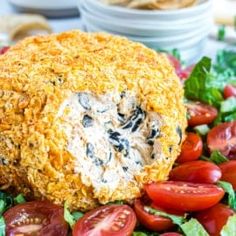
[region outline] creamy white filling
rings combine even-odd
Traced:
[[[76,158],[75,172],[81,174],[82,182],[88,186],[92,185],[98,193],[101,188],[105,187],[112,191],[121,183],[126,182],[133,181],[135,176],[141,171],[144,165],[151,164],[159,155],[159,146],[158,139],[160,127],[160,118],[157,113],[151,112],[146,112],[135,95],[130,93],[111,93],[103,95],[96,95],[89,92],[81,92],[72,95],[63,103],[58,114],[63,123],[60,126],[66,134],[68,142],[68,151]]]

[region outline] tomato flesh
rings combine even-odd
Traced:
[[[0,55],[2,55],[6,53],[10,48],[11,47],[5,46],[1,48],[0,49]]]
[[[222,176],[221,180],[226,181],[232,184],[233,187],[236,192],[236,160],[231,160],[233,161],[230,161],[220,164],[219,167],[220,168],[222,172]]]
[[[205,183],[212,184],[217,182],[221,177],[222,176],[220,168],[216,165],[210,162],[203,161],[199,160],[195,161],[193,161],[184,163],[172,169],[169,176],[170,180],[179,181],[185,181],[195,183]]]
[[[197,211],[209,208],[216,204],[222,199],[224,195],[224,191],[223,189],[211,184],[199,184],[186,182],[176,181],[163,181],[165,182],[153,183],[149,184],[144,187],[148,195],[157,205],[166,209],[171,209],[179,211],[189,212],[193,211]]]
[[[189,118],[188,117],[188,122],[189,126],[195,126],[199,125],[208,124],[212,123],[217,116],[218,112],[217,109],[209,105],[198,102],[189,102],[185,105],[187,106],[187,111]]]
[[[154,231],[159,231],[157,232],[164,231],[170,229],[174,226],[171,220],[167,218],[151,214],[144,210],[144,205],[141,201],[140,199],[136,199],[134,205],[134,209],[138,219],[142,225],[146,227],[148,229]]]
[[[46,201],[32,201],[34,202],[29,202],[18,205],[10,209],[3,214],[6,224],[6,236],[22,235],[23,236],[66,236],[68,232],[68,226],[64,219],[64,211],[62,207],[53,204]]]
[[[223,204],[218,204],[208,209],[200,212],[195,214],[195,216],[199,222],[203,225],[207,232],[212,236],[220,236],[220,233],[224,225],[226,224],[229,217],[234,214],[234,211],[227,206]]]
[[[226,99],[230,97],[236,97],[236,87],[232,85],[226,85],[224,89],[224,98]]]
[[[78,220],[73,229],[73,236],[89,236],[93,235],[100,236],[111,236],[109,235],[120,236],[131,235],[135,227],[136,223],[136,216],[133,210],[129,206],[125,205],[109,205],[107,206],[103,206],[93,210],[85,214],[82,218]]]
[[[207,144],[210,151],[218,150],[219,151],[224,155],[231,159],[236,159],[236,121],[232,121],[234,122],[228,122],[220,124],[209,131],[209,132],[207,136]]]
[[[203,147],[203,143],[199,135],[198,135],[194,133],[188,133],[186,138],[182,145],[181,150],[181,152],[176,161],[179,163],[183,163],[185,162],[192,161],[196,160],[201,156]]]

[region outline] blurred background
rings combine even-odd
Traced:
[[[188,63],[192,63],[197,60],[203,55],[214,56],[217,50],[226,47],[236,47],[236,0],[1,0],[0,13],[0,41],[1,45],[12,43],[29,35],[40,34],[45,34],[53,32],[60,32],[72,29],[79,29],[90,32],[103,31],[128,37],[132,40],[140,42],[156,50],[171,51],[175,50],[176,53],[180,53],[182,59]]]

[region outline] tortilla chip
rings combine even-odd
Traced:
[[[10,15],[0,16],[0,33],[8,35],[8,36],[10,40],[14,40],[19,35],[24,36],[22,35],[27,35],[28,32],[34,30],[42,30],[51,33],[52,30],[47,21],[43,16],[31,14],[18,14],[20,15],[14,14],[16,15]]]

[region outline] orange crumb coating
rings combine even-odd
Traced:
[[[129,200],[141,196],[143,184],[152,181],[165,180],[180,150],[180,138],[175,129],[179,128],[183,134],[186,127],[186,112],[183,102],[183,90],[178,78],[165,55],[158,53],[138,43],[132,42],[124,38],[102,33],[84,33],[77,30],[46,36],[29,37],[14,46],[4,55],[0,56],[0,185],[2,189],[13,188],[18,192],[39,199],[48,199],[58,204],[63,204],[66,200],[71,209],[87,210],[93,208],[98,204],[116,200]],[[106,190],[98,195],[94,191],[93,186],[86,185],[81,181],[80,174],[74,172],[75,158],[66,149],[67,144],[66,135],[58,127],[59,123],[57,115],[59,107],[67,97],[74,92],[85,91],[90,91],[96,94],[103,94],[114,90],[121,92],[125,90],[133,90],[146,105],[148,111],[155,111],[162,117],[164,124],[161,128],[160,148],[163,155],[152,164],[144,168],[127,187],[119,186],[112,194]],[[173,148],[171,153],[169,147]]]

